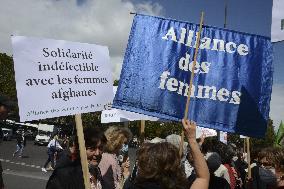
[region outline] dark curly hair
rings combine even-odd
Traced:
[[[160,186],[165,189],[179,189],[188,188],[189,184],[187,180],[184,172],[181,166],[181,161],[178,150],[175,146],[171,144],[166,142],[157,143],[156,144],[148,143],[144,144],[139,150],[137,156],[138,154],[138,174],[135,181],[135,185],[139,187],[139,185],[143,187],[143,183],[148,182],[152,182]]]

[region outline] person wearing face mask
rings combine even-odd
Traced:
[[[120,164],[121,164],[127,160],[128,156],[128,144],[123,144],[122,148],[119,153],[119,157],[118,157]]]
[[[249,184],[249,189],[273,189],[277,188],[277,179],[275,173],[275,169],[273,160],[275,155],[273,149],[274,148],[268,147],[267,148],[263,148],[258,154],[258,161],[254,167],[253,166],[251,171],[252,175],[252,179]]]
[[[85,189],[82,170],[79,150],[77,137],[73,136],[69,141],[69,148],[58,154],[58,158],[56,166],[54,171],[47,182],[46,189]],[[89,168],[90,176],[91,189],[103,189],[103,182],[100,170],[98,166],[101,160],[104,146],[106,144],[107,140],[103,132],[99,128],[93,127],[84,129],[84,136],[85,140],[86,152],[88,163]]]
[[[130,165],[129,159],[125,153],[124,159],[123,157],[120,162],[119,160],[119,156],[121,152],[121,151],[125,151],[127,148],[126,143],[127,145],[132,136],[131,132],[128,128],[120,127],[110,127],[105,131],[105,135],[107,139],[107,143],[105,147],[105,151],[102,156],[102,159],[99,165],[102,175],[104,182],[104,189],[120,189],[122,186],[124,182],[128,177],[130,173],[129,169]]]

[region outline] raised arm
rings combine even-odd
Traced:
[[[191,149],[191,153],[193,158],[194,166],[197,176],[196,180],[193,183],[190,189],[208,189],[210,176],[209,174],[209,170],[205,159],[203,155],[200,150],[199,146],[196,140],[196,123],[192,121],[186,120],[182,120],[183,128],[184,126],[185,135],[188,141],[189,145]]]

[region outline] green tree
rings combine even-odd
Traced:
[[[150,121],[146,121],[145,130],[145,137],[152,139],[156,137],[159,137],[164,138],[169,135],[172,134],[176,134],[180,135],[181,134],[182,126],[180,123],[176,122],[158,122],[160,121],[154,122]]]
[[[17,98],[16,87],[14,70],[14,66],[12,57],[4,53],[0,53],[0,90],[1,88],[0,92],[2,95],[6,95],[7,97],[11,98],[11,100],[15,101],[15,104],[17,104]],[[19,117],[18,108],[16,105],[13,109],[12,107],[11,113],[8,118],[11,119],[15,120],[19,120]]]
[[[273,122],[274,121],[269,118],[266,132],[264,138],[251,138],[250,142],[251,146],[251,149],[259,148],[270,147],[268,146],[273,146],[275,137]],[[244,140],[239,138],[241,137],[240,136],[236,134],[228,134],[228,141],[232,143],[235,143],[239,148],[243,147]]]
[[[114,80],[114,84],[112,85],[117,86],[118,86],[119,82],[119,80]]]
[[[16,99],[17,94],[16,93],[16,87],[14,69],[13,58],[4,53],[0,53],[0,76],[1,74],[0,80],[0,84],[1,94],[2,92],[5,96],[6,95],[11,98]]]
[[[281,145],[281,142],[284,137],[284,125],[282,121],[281,121],[280,125],[279,125],[277,133],[275,139],[275,143],[274,141],[275,146],[280,147],[281,147],[282,143]]]
[[[252,137],[251,143],[251,147],[254,148],[258,148],[269,147],[273,146],[275,137],[273,122],[273,120],[269,119],[268,122],[268,124],[265,136],[263,139],[253,138]]]

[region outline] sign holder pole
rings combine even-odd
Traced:
[[[246,138],[244,138],[243,150],[244,156],[246,152]]]
[[[141,120],[140,123],[140,144],[141,146],[144,141],[145,135],[145,120]]]
[[[200,37],[202,30],[204,16],[204,12],[202,10],[201,17],[199,26],[199,30],[196,41],[197,41],[194,57],[194,60],[191,72],[190,81],[189,89],[188,94],[186,106],[183,119],[188,119],[188,113],[190,101],[191,91],[194,77],[195,73],[194,72],[196,64],[197,56],[199,48],[200,38]],[[183,151],[184,139],[184,132],[182,129],[181,137],[181,141],[179,151],[180,156],[182,156]]]
[[[83,131],[83,127],[82,123],[81,114],[77,114],[76,113],[75,118],[77,133],[78,141],[79,145],[80,155],[82,169],[84,182],[85,188],[85,189],[89,189],[91,188],[90,181],[89,171],[88,167],[86,151],[84,135]]]
[[[250,158],[250,139],[248,136],[246,139],[247,152],[247,156],[248,170],[248,179],[251,179],[251,173]]]

